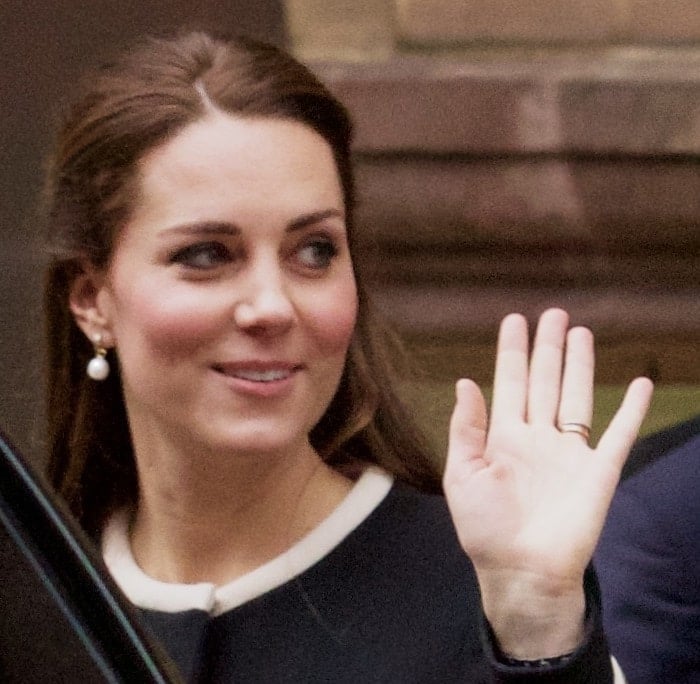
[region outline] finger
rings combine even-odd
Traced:
[[[527,387],[528,340],[526,319],[519,314],[510,314],[503,319],[499,331],[492,402],[491,419],[492,423],[499,423],[524,420],[526,407]]]
[[[566,340],[565,360],[557,420],[559,425],[566,423],[575,423],[585,426],[590,429],[592,423],[593,407],[594,365],[594,341],[591,331],[582,327],[577,327],[569,330]]]
[[[596,451],[615,462],[620,471],[637,436],[650,404],[653,388],[652,382],[647,378],[637,378],[629,385],[622,403],[599,442]]]
[[[456,403],[451,418],[449,432],[449,443],[445,474],[446,480],[458,469],[463,471],[465,465],[470,466],[470,471],[483,465],[483,456],[485,448],[487,425],[487,416],[484,398],[478,386],[473,381],[466,379],[460,379],[456,385]]]
[[[553,424],[556,418],[560,395],[562,361],[568,323],[568,314],[560,309],[551,309],[544,312],[540,318],[535,338],[530,366],[527,403],[527,422]]]

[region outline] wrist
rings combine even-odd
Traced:
[[[505,657],[519,661],[537,661],[554,658],[574,652],[584,640],[586,606],[582,580],[578,586],[561,586],[528,577],[516,576],[495,578],[491,574],[486,578],[479,577],[484,614],[493,632],[500,651]]]

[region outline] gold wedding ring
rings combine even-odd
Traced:
[[[590,435],[590,426],[579,422],[559,422],[558,427],[559,431],[563,433],[575,433],[583,437],[588,442]]]

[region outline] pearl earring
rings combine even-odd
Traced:
[[[88,376],[95,381],[103,381],[108,377],[110,370],[109,364],[106,358],[107,350],[102,345],[102,334],[96,334],[93,339],[93,343],[95,355],[88,363],[86,371]]]

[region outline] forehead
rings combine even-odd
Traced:
[[[317,132],[302,123],[283,119],[238,117],[219,112],[214,112],[187,126],[174,137],[145,155],[138,164],[139,196],[136,209],[137,214],[167,211],[171,213],[208,207],[211,212],[279,206],[287,211],[316,210],[319,203],[342,209],[342,192],[331,147]]]

